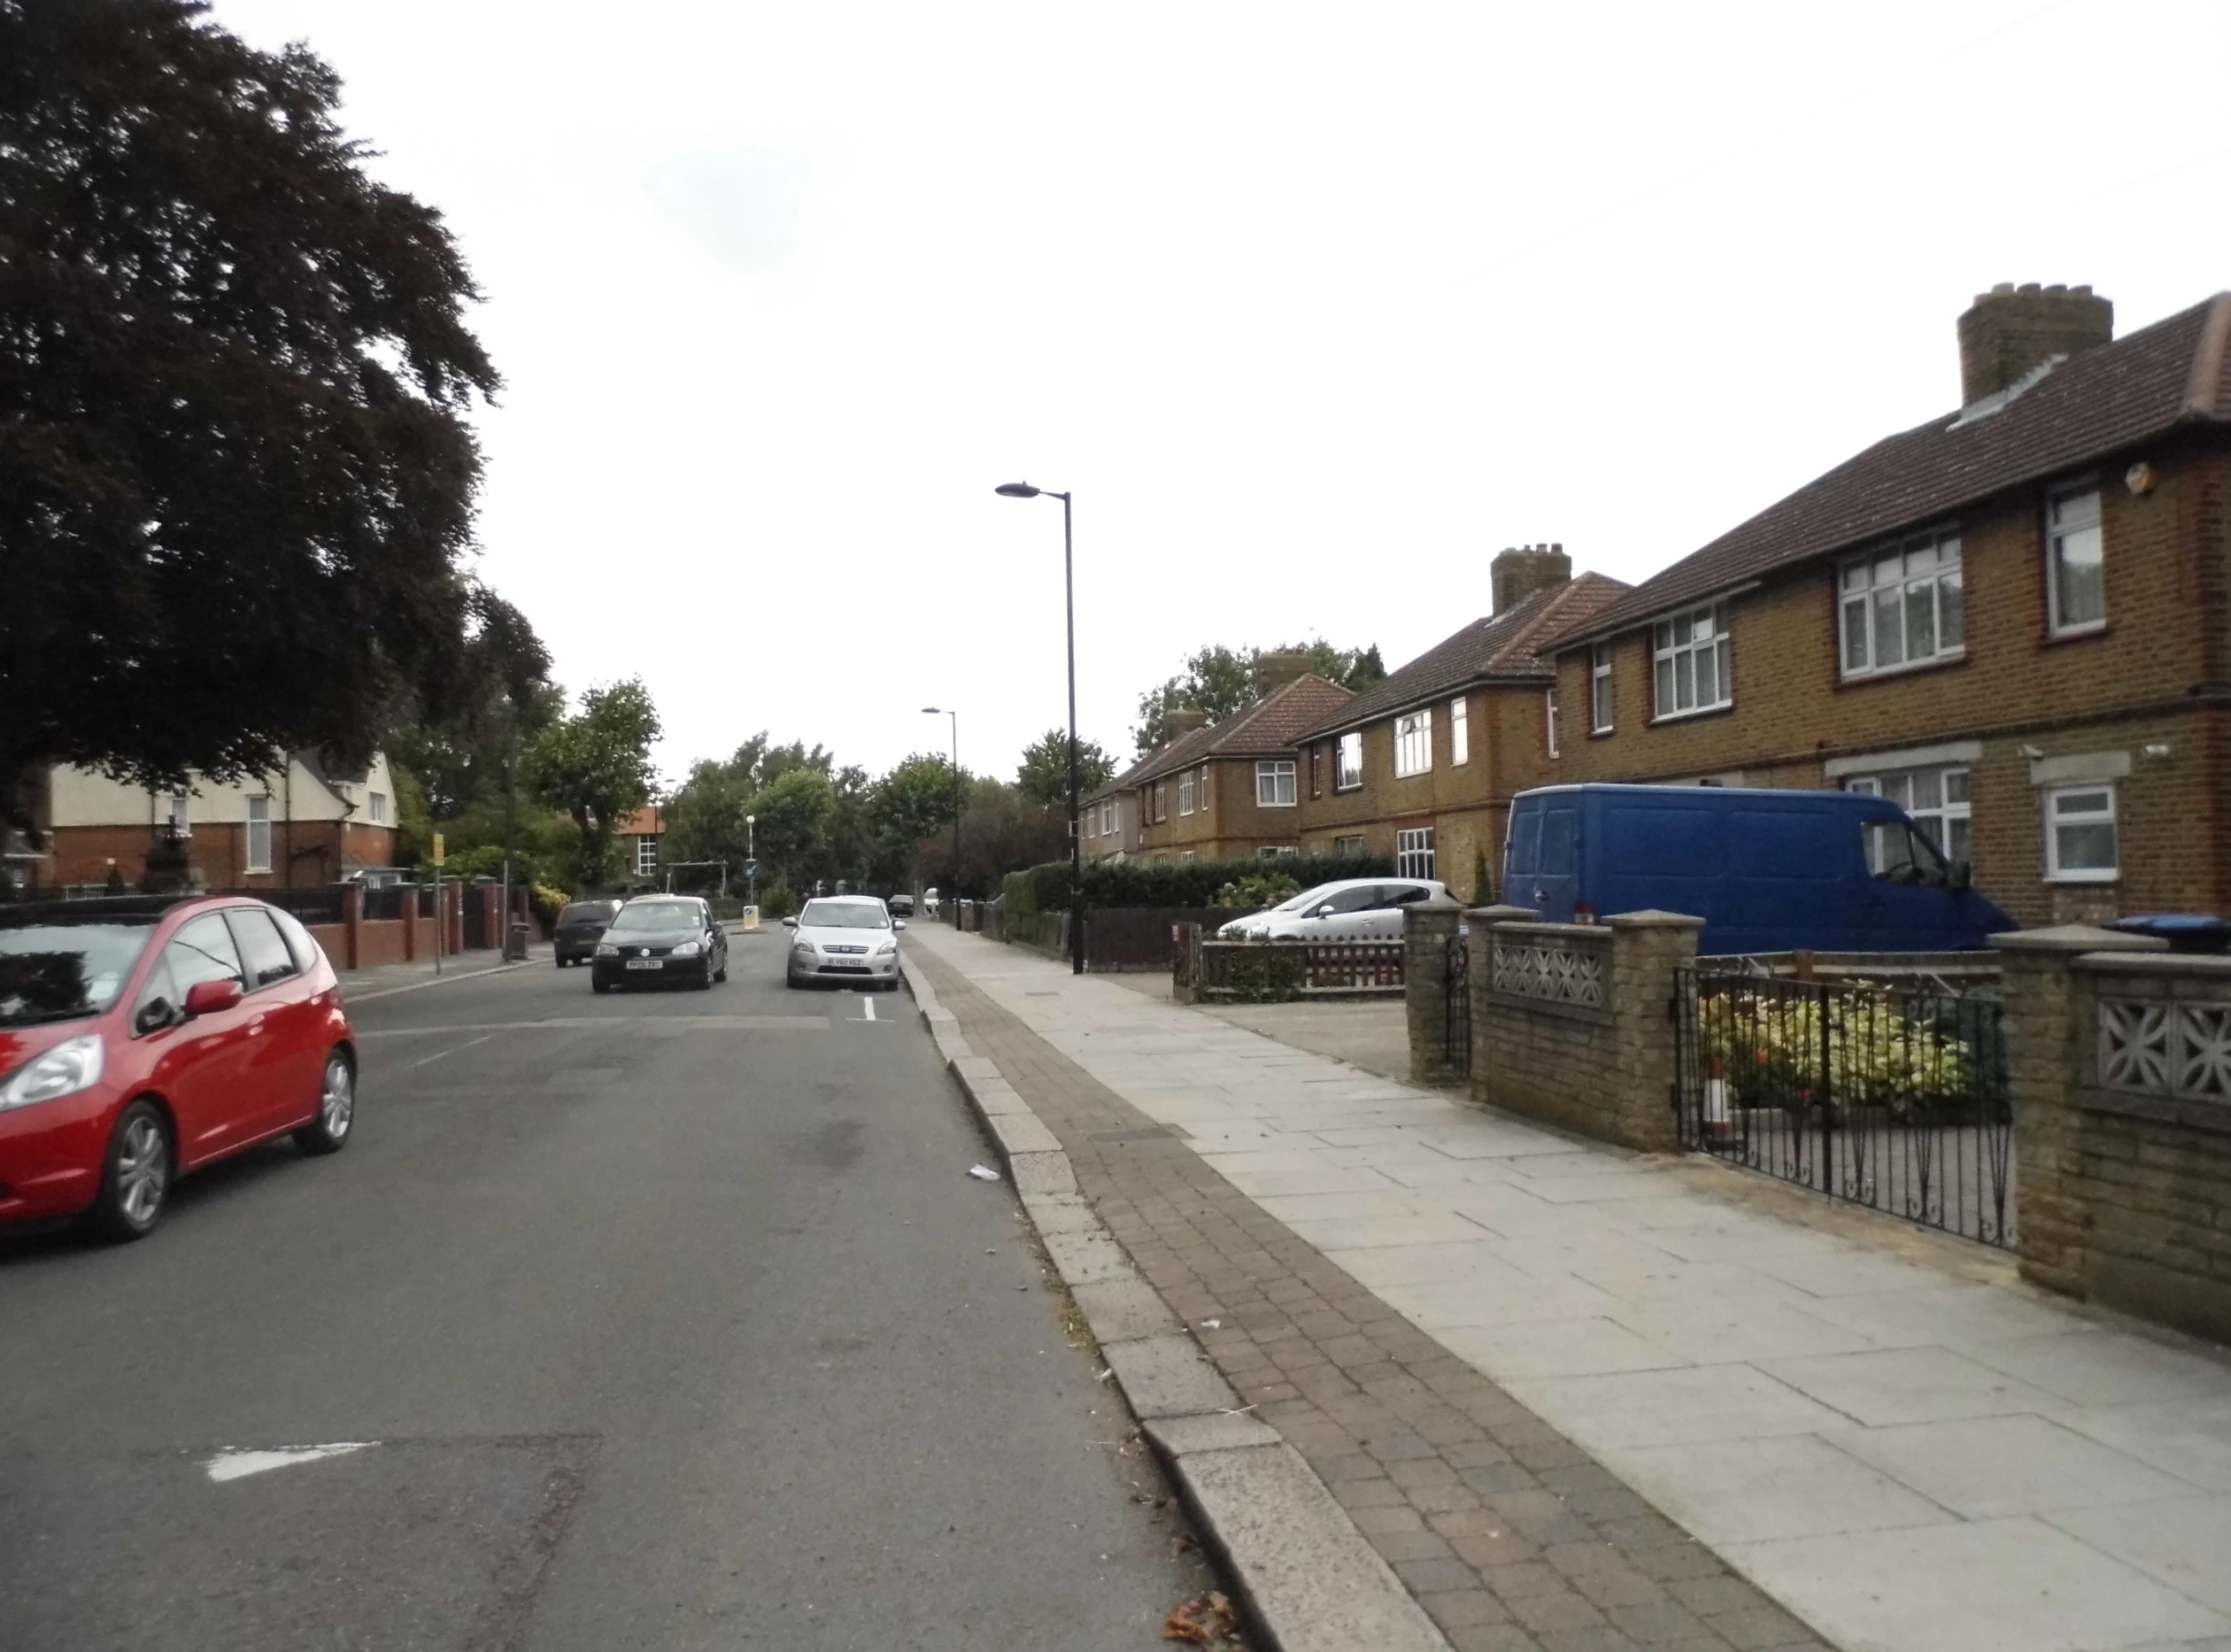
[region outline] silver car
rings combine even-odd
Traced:
[[[837,896],[810,899],[797,916],[781,920],[786,928],[794,930],[786,968],[786,984],[793,989],[815,980],[868,985],[883,990],[895,990],[898,984],[898,933],[906,927],[904,919],[894,919],[881,899],[870,896]]]
[[[1448,898],[1446,886],[1437,880],[1394,877],[1335,880],[1313,887],[1272,908],[1227,923],[1218,930],[1219,939],[1275,941],[1312,940],[1400,939],[1404,932],[1404,908],[1420,900]]]

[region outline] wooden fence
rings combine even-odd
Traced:
[[[1395,941],[1227,942],[1201,940],[1199,928],[1187,925],[1187,936],[1173,967],[1173,995],[1183,1001],[1266,1002],[1329,998],[1401,997],[1404,993],[1404,943]]]

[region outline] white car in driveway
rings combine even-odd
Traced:
[[[1447,899],[1447,887],[1437,880],[1395,877],[1336,880],[1308,889],[1275,907],[1226,923],[1218,931],[1218,939],[1263,941],[1400,939],[1404,932],[1404,908],[1422,899]]]
[[[786,984],[794,989],[814,980],[870,986],[882,990],[895,990],[898,984],[898,933],[906,927],[904,919],[894,919],[881,899],[870,896],[838,896],[810,899],[796,917],[781,920],[786,928],[794,930],[786,967]]]

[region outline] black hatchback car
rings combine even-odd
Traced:
[[[553,932],[554,950],[557,968],[562,968],[591,959],[604,932],[621,905],[617,899],[596,899],[570,903],[561,910]]]
[[[725,931],[703,898],[654,894],[623,902],[596,946],[591,965],[593,991],[604,994],[616,986],[681,981],[702,989],[727,978],[728,946]]]

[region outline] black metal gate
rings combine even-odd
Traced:
[[[1469,949],[1467,936],[1461,933],[1449,938],[1445,949],[1444,1067],[1454,1077],[1468,1077],[1471,1070],[1471,1001],[1468,984]]]
[[[1763,977],[1704,968],[1677,971],[1672,1013],[1677,1027],[1675,1102],[1683,1145],[1835,1197],[1992,1245],[2013,1246],[2013,1131],[2002,1001],[1992,992]]]
[[[471,883],[457,885],[457,893],[460,900],[464,947],[470,951],[485,948],[492,944],[486,934],[486,905],[481,886]]]

